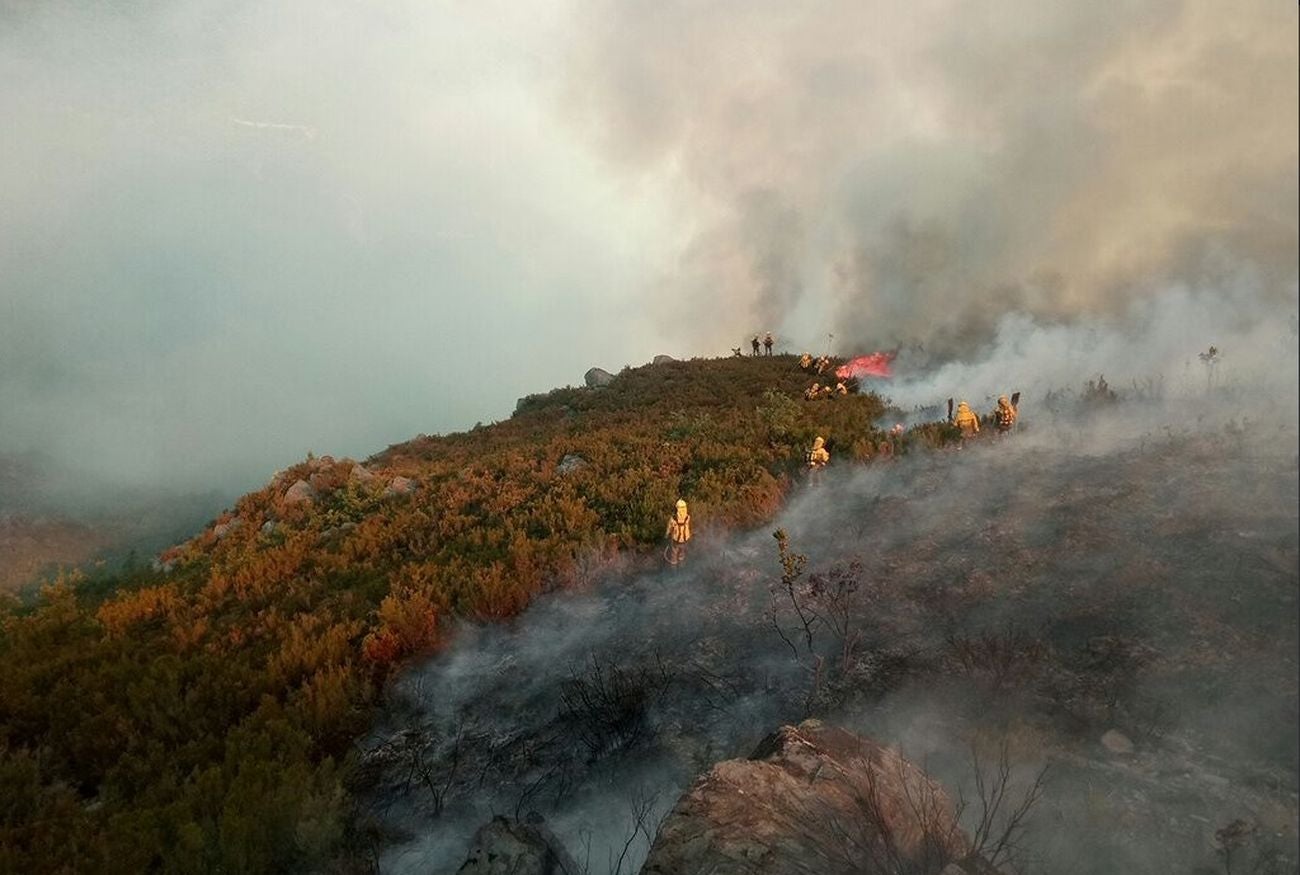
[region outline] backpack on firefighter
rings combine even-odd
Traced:
[[[1018,406],[1019,394],[1017,391],[1010,400],[1004,395],[999,397],[994,414],[994,420],[999,433],[1009,432],[1016,424],[1018,417]]]
[[[956,411],[952,418],[952,423],[959,428],[964,436],[969,436],[979,433],[980,429],[979,418],[970,408],[968,402],[963,400],[958,403]]]

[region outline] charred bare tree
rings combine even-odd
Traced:
[[[772,587],[767,614],[768,622],[796,659],[807,667],[812,677],[812,687],[805,705],[810,710],[828,676],[828,657],[831,677],[841,677],[848,674],[855,662],[862,639],[861,620],[871,593],[862,585],[863,567],[861,561],[853,560],[810,575],[804,580],[807,557],[792,550],[785,530],[778,530],[773,534],[777,541],[781,573],[780,582]],[[825,632],[832,641],[833,647],[818,644],[818,632]],[[788,630],[782,622],[782,616],[793,616],[794,627]]]
[[[891,815],[880,788],[881,777],[874,770],[856,787],[853,796],[854,811],[851,819],[832,817],[828,820],[832,834],[837,841],[838,855],[847,872],[878,872],[882,875],[927,875],[941,870],[958,856],[951,850],[958,845],[958,829],[952,810],[934,783],[922,771],[920,780],[908,773],[901,759],[888,778],[902,787],[904,815],[910,826],[910,842],[899,834],[895,826],[896,814]]]
[[[1023,834],[1029,814],[1042,797],[1048,766],[1041,767],[1016,799],[1012,797],[1013,783],[1008,743],[1004,740],[999,748],[997,761],[987,774],[976,745],[972,744],[970,752],[975,788],[974,803],[979,806],[978,815],[973,831],[972,844],[973,850],[995,868],[1016,862],[1021,853]],[[959,810],[964,810],[967,803],[959,792]]]
[[[1023,856],[1023,835],[1028,816],[1041,799],[1048,767],[1039,769],[1024,789],[1016,789],[1005,742],[992,769],[987,771],[975,747],[971,748],[971,767],[974,774],[975,794],[969,801],[960,791],[954,805],[923,768],[911,772],[900,758],[886,774],[873,770],[853,788],[853,817],[845,817],[829,811],[818,812],[828,827],[837,866],[846,872],[878,872],[884,875],[932,875],[951,863],[974,863],[979,871],[1004,871],[1006,867],[1018,867]],[[975,820],[969,840],[961,831],[961,817],[974,805]],[[894,787],[894,806],[900,810],[892,811],[881,788],[882,780]],[[898,825],[906,824],[905,834]]]
[[[454,734],[447,738],[440,738],[430,723],[426,723],[403,732],[396,742],[396,750],[405,766],[405,777],[402,788],[405,794],[417,786],[424,789],[433,805],[432,812],[435,816],[442,813],[449,794],[457,780],[465,734],[463,718],[457,725]]]
[[[1241,819],[1237,819],[1215,831],[1214,840],[1215,852],[1222,864],[1224,875],[1294,875],[1300,871],[1300,863],[1283,855],[1279,849],[1266,842],[1263,835],[1256,825]]]
[[[831,632],[838,646],[838,656],[840,667],[846,667],[851,663],[862,635],[857,621],[860,615],[861,603],[860,594],[863,569],[861,562],[854,560],[845,565],[835,565],[826,572],[810,575],[807,591],[812,612]]]
[[[658,793],[649,793],[642,786],[634,789],[627,799],[628,823],[621,844],[616,844],[610,848],[603,868],[593,870],[591,839],[589,832],[582,835],[580,842],[583,848],[583,859],[581,863],[581,875],[633,875],[652,845],[667,812],[655,813],[659,798]]]
[[[560,757],[550,760],[545,767],[538,770],[524,786],[516,802],[514,809],[515,820],[520,820],[533,801],[549,791],[553,804],[559,804],[568,794],[572,785],[571,764],[567,758]]]
[[[653,664],[628,667],[604,663],[593,653],[584,669],[572,671],[560,694],[562,716],[593,759],[612,751],[633,746],[644,736],[649,710],[669,684],[669,674],[662,661],[656,656]]]
[[[1042,641],[1023,632],[1012,623],[1000,630],[967,635],[952,632],[946,636],[945,645],[949,657],[960,671],[973,678],[980,678],[990,689],[999,690],[1021,683],[1025,676],[1041,665],[1047,654],[1047,647]]]

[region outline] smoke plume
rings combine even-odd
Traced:
[[[1025,0],[987,4],[852,2],[829,0],[817,3],[729,2],[710,4],[604,2],[582,22],[570,95],[570,110],[617,167],[663,181],[675,192],[688,243],[657,280],[673,325],[692,326],[717,349],[753,324],[815,347],[831,332],[844,352],[918,344],[931,359],[949,360],[995,338],[1006,314],[1047,321],[1123,315],[1137,299],[1175,284],[1214,293],[1247,277],[1260,303],[1294,302],[1297,254],[1297,10],[1294,4],[1251,4],[1227,9],[1206,0],[1146,0],[1099,5]]]

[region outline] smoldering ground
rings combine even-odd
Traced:
[[[510,626],[464,627],[447,652],[405,676],[366,747],[369,767],[367,808],[381,846],[384,872],[455,871],[474,829],[495,813],[519,816],[538,811],[590,872],[636,871],[648,840],[633,827],[655,822],[689,783],[718,759],[745,755],[779,724],[815,715],[896,745],[952,787],[972,785],[968,751],[1007,745],[1020,778],[1049,763],[1048,787],[1021,845],[1038,872],[1217,871],[1215,831],[1240,818],[1255,828],[1243,853],[1295,860],[1298,554],[1295,398],[1289,377],[1264,391],[1197,385],[1159,397],[1074,397],[1051,412],[1026,395],[1019,434],[858,468],[838,459],[819,487],[800,486],[772,527],[735,537],[712,537],[703,518],[686,567],[669,572],[611,573],[586,592],[548,595]],[[772,530],[779,526],[810,563],[794,587],[822,613],[809,641],[784,592]],[[1133,753],[1114,753],[1100,742],[1112,730],[1132,742]]]

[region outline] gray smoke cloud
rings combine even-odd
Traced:
[[[1256,3],[1226,11],[1208,2],[938,4],[724,2],[701,9],[689,3],[389,4],[381,12],[340,2],[264,5],[184,2],[93,8],[74,3],[0,3],[0,109],[7,133],[0,141],[0,453],[40,450],[60,462],[125,482],[243,489],[308,451],[364,456],[391,442],[505,416],[517,396],[576,381],[588,366],[647,361],[653,354],[720,354],[752,330],[777,330],[782,344],[819,348],[831,332],[843,350],[907,343],[918,361],[980,358],[1011,321],[1124,320],[1138,299],[1175,288],[1216,298],[1235,288],[1233,322],[1289,317],[1296,299],[1297,125],[1296,7]]]
[[[0,3],[0,270],[0,453],[41,450],[58,462],[121,482],[246,489],[308,452],[364,456],[408,438],[506,417],[521,395],[577,381],[595,363],[609,368],[683,350],[661,342],[651,324],[627,316],[658,222],[653,202],[596,168],[585,146],[552,118],[547,98],[563,48],[558,8],[553,5],[398,3],[375,10],[344,2],[236,3],[183,0],[164,4]]]
[[[781,330],[797,344],[819,349],[830,332],[844,352],[913,343],[941,361],[964,356],[990,341],[1008,312],[1046,321],[1124,314],[1134,299],[1178,284],[1215,293],[1247,276],[1259,303],[1294,302],[1297,253],[1297,10],[1294,4],[1252,4],[1230,8],[1201,0],[1146,0],[1098,5],[1012,1],[986,4],[839,2],[599,3],[587,21],[570,92],[571,110],[615,164],[630,173],[664,180],[676,193],[689,240],[659,278],[675,319],[718,346],[746,330],[735,322]]]

